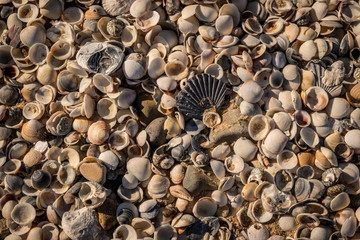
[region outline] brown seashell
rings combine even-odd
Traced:
[[[314,166],[315,164],[315,157],[313,153],[307,152],[302,152],[298,154],[298,159],[300,167],[301,166],[307,165]]]
[[[350,96],[355,100],[358,102],[360,101],[360,83],[357,84],[353,87],[352,88],[350,91]]]
[[[35,165],[40,163],[42,158],[42,154],[39,151],[35,150],[30,150],[24,157],[23,161],[26,166],[31,167]]]
[[[108,129],[106,123],[103,121],[97,121],[90,126],[88,130],[88,138],[91,143],[99,145],[103,144],[108,138],[109,136]]]
[[[106,167],[100,163],[100,162],[97,158],[91,157],[86,157],[79,165],[79,170],[83,177],[90,181],[100,183],[100,184],[104,184],[106,180]]]
[[[35,120],[30,120],[24,124],[21,130],[21,136],[27,141],[34,143],[41,140],[43,136],[42,127],[39,121]]]

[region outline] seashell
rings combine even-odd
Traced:
[[[45,111],[45,108],[43,104],[39,102],[30,102],[25,105],[23,109],[23,116],[28,119],[30,120],[35,119],[37,120],[41,118],[43,115]]]
[[[133,53],[129,55],[126,58],[122,67],[125,77],[129,79],[139,79],[143,77],[146,73],[146,58],[141,55],[142,54],[137,53]]]
[[[56,193],[53,191],[49,189],[44,189],[38,193],[36,200],[36,205],[39,209],[43,209],[43,210],[47,209],[48,206],[54,203],[57,197]]]
[[[54,135],[58,136],[62,136],[67,134],[70,132],[72,123],[70,119],[65,112],[61,111],[58,111],[51,115],[51,117],[47,120],[46,125],[46,127],[47,131]]]
[[[195,217],[200,218],[211,216],[212,216],[216,213],[217,207],[217,203],[212,198],[206,197],[202,197],[204,198],[200,198],[195,204],[193,208],[193,213]]]
[[[50,50],[52,56],[58,60],[65,60],[73,56],[75,52],[75,48],[69,43],[63,40],[59,40],[53,44]]]
[[[11,212],[11,219],[16,223],[20,225],[26,225],[30,223],[34,220],[36,216],[36,212],[34,207],[31,205],[27,203],[20,203],[16,205]]]
[[[140,17],[144,16],[149,10],[151,6],[151,1],[145,1],[138,0],[134,1],[130,8],[130,13],[132,16],[137,18]]]
[[[273,119],[277,127],[281,130],[285,132],[289,130],[291,126],[292,122],[290,117],[289,114],[288,114],[284,112],[278,112],[273,115]]]
[[[151,219],[155,218],[159,211],[159,209],[156,201],[152,199],[153,200],[147,200],[140,204],[139,208],[139,212],[141,217],[147,219]]]
[[[31,183],[32,187],[38,190],[40,190],[44,189],[50,185],[51,181],[51,175],[49,172],[42,170],[35,170],[31,177]]]
[[[167,194],[169,186],[170,186],[170,182],[168,178],[160,176],[161,175],[154,175],[150,180],[149,184],[148,185],[148,189],[149,195],[153,198],[161,198],[165,196]]]
[[[353,216],[351,216],[343,223],[340,231],[342,236],[349,237],[354,236],[356,231],[357,222],[355,217]]]
[[[309,113],[303,110],[298,110],[294,112],[294,116],[296,124],[300,127],[308,127],[310,125],[311,121],[311,117]]]
[[[134,218],[131,223],[131,224],[134,228],[135,229],[137,234],[144,237],[148,236],[152,236],[155,231],[155,227],[153,225],[150,220],[139,218]]]
[[[350,147],[356,150],[358,150],[360,147],[360,142],[357,140],[359,140],[360,130],[353,129],[346,133],[345,137],[344,138],[346,144]]]
[[[77,52],[76,56],[76,60],[79,65],[88,71],[94,73],[102,73],[108,75],[114,72],[119,68],[122,63],[124,56],[123,50],[116,46],[109,43],[103,42],[105,43],[94,42],[96,43],[89,43],[85,45]]]
[[[219,206],[225,206],[227,203],[227,198],[224,192],[219,190],[216,190],[212,192],[211,197]]]
[[[5,174],[16,174],[20,171],[21,165],[21,161],[16,159],[10,159],[9,161],[5,162],[6,163],[2,166],[3,168],[3,170]]]
[[[44,85],[46,86],[41,87],[36,91],[35,95],[35,99],[40,103],[45,105],[50,103],[50,102],[54,101],[54,100],[56,96],[56,89],[52,86],[48,85]],[[38,105],[40,105],[39,103]],[[23,110],[24,112],[24,109]]]
[[[124,188],[120,185],[118,189],[117,190],[117,195],[122,199],[126,201],[133,202],[138,202],[142,201],[143,197],[143,191],[141,188],[137,187],[130,189]]]
[[[320,141],[319,137],[316,132],[312,129],[308,127],[304,127],[306,128],[302,128],[300,131],[301,140],[307,145],[311,148],[315,148],[319,143]]]
[[[127,166],[126,167],[130,174],[134,175],[139,181],[144,181],[150,178],[151,174],[150,162],[149,161],[147,158],[135,157],[136,158],[132,158],[127,162]]]
[[[214,160],[210,160],[210,166],[213,172],[218,179],[223,179],[221,178],[225,177],[225,171],[224,164],[220,161]]]
[[[74,168],[73,168],[69,165],[64,165],[66,166],[60,165],[57,175],[57,180],[63,185],[71,185],[74,181],[76,176],[76,172],[75,172]]]
[[[228,35],[231,34],[231,33],[233,29],[233,18],[229,15],[221,15],[223,16],[219,16],[216,20],[215,25],[216,30],[220,36]]]
[[[11,219],[11,213],[14,208],[17,204],[17,202],[13,200],[10,200],[8,201],[3,205],[2,210],[2,216],[6,219]]]
[[[350,203],[350,199],[347,193],[345,192],[339,193],[336,197],[331,200],[330,205],[330,209],[333,211],[338,211],[343,209],[347,207]]]
[[[284,192],[290,192],[294,185],[294,179],[292,175],[289,171],[285,170],[280,170],[276,172],[274,178],[274,183],[278,190]]]
[[[193,198],[187,190],[181,185],[174,185],[169,188],[169,191],[172,196],[183,199],[189,201],[193,201]]]
[[[139,217],[139,213],[137,208],[132,204],[128,202],[123,202],[117,207],[116,214],[118,222],[121,224],[131,223],[132,219],[135,218]]]
[[[184,89],[182,89],[176,97],[176,101],[177,107],[181,113],[187,116],[192,117],[197,119],[201,119],[202,115],[206,110],[214,107],[216,108],[220,107],[221,104],[224,99],[225,91],[225,85],[220,81],[206,74],[200,74],[188,80],[187,84]],[[205,93],[196,89],[201,86],[206,86],[207,89]],[[195,94],[198,96],[196,100],[191,97],[189,97]],[[195,112],[194,109],[198,109]]]
[[[213,128],[220,124],[221,122],[221,117],[218,113],[211,111],[205,111],[203,114],[203,123],[209,128]]]
[[[88,180],[92,182],[96,182],[102,184],[106,181],[106,167],[102,165],[98,159],[94,157],[87,157],[82,160],[78,166],[78,169],[82,176]]]
[[[291,151],[287,150],[285,150],[283,151],[277,155],[277,162],[282,169],[287,169],[292,170],[290,169],[295,169],[298,163],[298,159],[295,153]]]
[[[35,44],[38,43],[45,43],[46,37],[45,31],[43,26],[37,25],[32,25],[23,29],[20,33],[20,39],[23,44],[28,47],[30,47]]]
[[[242,190],[241,195],[245,200],[250,201],[254,201],[256,199],[255,194],[255,190],[258,185],[256,182],[250,182],[246,184]]]
[[[170,173],[170,177],[171,181],[175,184],[181,184],[182,181],[185,175],[185,170],[183,166],[179,164],[177,164],[171,169]]]
[[[106,1],[102,2],[102,6],[103,8],[106,12],[108,14],[111,16],[116,16],[124,14],[128,12],[129,12],[130,8],[134,1],[126,1],[116,2],[108,0],[104,0]]]
[[[42,133],[41,128],[42,128],[40,123],[36,120],[30,120],[24,124],[21,130],[21,136],[27,141],[34,143],[42,139],[43,134]]]
[[[88,130],[88,138],[91,143],[95,144],[100,145],[106,141],[109,138],[108,129],[105,122],[103,121],[98,121],[96,122],[91,124],[91,125]]]
[[[296,219],[300,224],[304,224],[310,227],[315,227],[319,226],[320,222],[318,218],[313,214],[309,213],[301,213],[296,216]]]
[[[345,100],[341,98],[332,98],[334,99],[330,99],[328,106],[326,107],[326,111],[329,116],[336,119],[341,119],[345,117],[349,116],[350,112],[350,107],[349,103]]]
[[[265,223],[270,221],[272,219],[273,215],[272,213],[268,212],[264,209],[263,208],[262,204],[261,199],[259,199],[255,201],[251,203],[250,202],[248,213],[252,219],[253,218],[256,222],[262,223]]]
[[[107,120],[115,118],[115,117],[117,113],[117,107],[114,100],[109,98],[103,98],[99,100],[97,104],[97,111],[100,117]]]
[[[248,79],[240,88],[239,95],[246,101],[251,103],[255,103],[259,101],[263,95],[264,93],[263,89],[261,88],[259,84],[253,81],[249,80]]]
[[[42,155],[39,151],[35,150],[30,150],[24,157],[23,161],[26,166],[31,167],[35,165],[40,163],[42,159]]]
[[[277,154],[281,152],[284,148],[287,143],[288,139],[284,133],[283,133],[278,129],[272,129],[266,137],[263,143],[263,150],[264,148],[268,151],[273,154]]]
[[[342,170],[338,168],[329,168],[324,171],[322,175],[322,181],[324,185],[324,186],[329,187],[335,184],[339,179],[342,172]]]
[[[167,239],[173,240],[177,239],[177,234],[176,230],[172,226],[168,224],[164,224],[164,225],[158,227],[155,232],[154,235],[154,240],[159,240],[164,238]]]
[[[233,174],[237,174],[241,172],[245,168],[244,161],[242,158],[236,155],[233,155],[226,158],[224,163],[225,167],[225,168],[229,173]]]
[[[327,93],[322,88],[318,87],[311,87],[307,89],[305,93],[305,103],[311,110],[315,111],[319,111],[324,109],[327,105],[329,101],[329,99]]]
[[[180,228],[187,227],[194,223],[196,221],[194,217],[192,215],[188,214],[179,214],[173,218],[171,225],[176,228]]]
[[[249,123],[248,127],[248,131],[250,136],[253,140],[258,141],[263,139],[267,136],[271,129],[270,123],[268,118],[266,116],[262,115],[257,115],[253,117],[252,117]]]
[[[296,223],[294,217],[293,217],[289,215],[284,215],[279,218],[279,224],[280,228],[284,231],[290,231],[295,229],[296,227]]]
[[[40,9],[40,14],[48,18],[53,19],[59,19],[64,9],[64,4],[63,6],[62,2],[55,0],[51,0],[53,1],[44,1],[46,2],[45,4],[41,4],[39,5]]]
[[[129,135],[125,132],[121,131],[116,131],[112,133],[109,138],[109,144],[111,148],[112,149],[118,151],[119,151],[127,147],[130,143],[130,139]]]
[[[256,223],[252,225],[247,229],[247,232],[249,240],[262,239],[268,239],[269,235],[269,233],[266,227],[260,223]]]
[[[296,181],[294,186],[294,190],[295,196],[298,201],[302,201],[308,199],[311,191],[311,187],[310,183],[307,179],[298,177]]]

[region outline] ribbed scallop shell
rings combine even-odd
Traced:
[[[108,14],[112,16],[116,16],[124,14],[129,12],[130,8],[130,7],[135,0],[103,0],[102,3],[103,8]]]
[[[320,60],[313,60],[308,63],[305,68],[313,73],[315,77],[315,86],[318,86],[322,88],[328,93],[332,96],[338,96],[342,90],[343,86],[342,81],[338,84],[334,83],[332,84],[326,83],[326,79],[324,79],[326,69],[326,65]]]
[[[176,97],[176,104],[180,112],[190,117],[198,119],[202,119],[202,115],[205,110],[213,108],[219,108],[223,101],[225,96],[226,88],[225,84],[219,80],[207,74],[200,74],[188,80],[187,84],[180,92]]]

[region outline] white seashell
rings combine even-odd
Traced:
[[[88,138],[91,143],[99,145],[103,144],[109,137],[108,130],[108,128],[105,122],[103,121],[98,121],[96,122],[91,124],[91,125],[88,130]]]
[[[305,92],[305,103],[307,106],[309,108],[314,111],[318,111],[322,110],[328,105],[329,99],[327,92],[323,89],[319,87],[309,87]]]
[[[39,102],[35,101],[37,102],[30,102],[25,105],[23,109],[23,116],[28,119],[30,120],[35,119],[40,119],[43,115],[45,111],[45,108],[43,104]]]
[[[253,117],[252,117],[249,123],[248,127],[248,131],[250,136],[253,140],[258,141],[264,139],[267,135],[271,129],[270,120],[267,116],[261,115],[257,115]]]
[[[195,217],[200,218],[214,215],[217,209],[217,204],[212,198],[206,197],[202,197],[204,198],[200,198],[195,204],[193,208],[193,213]]]
[[[341,119],[349,116],[350,114],[350,105],[346,100],[342,98],[337,97],[329,100],[329,102],[326,108],[326,112],[328,115],[329,116],[336,119]]]
[[[108,120],[111,119],[115,118],[115,117],[117,113],[117,107],[114,100],[109,98],[103,98],[99,100],[97,104],[97,112],[101,118]]]
[[[261,88],[259,84],[254,81],[251,80],[247,80],[243,85],[241,85],[239,92],[238,92],[241,97],[246,101],[251,103],[255,103],[259,101],[262,97],[264,93],[263,89]]]
[[[317,55],[317,51],[318,49],[316,45],[313,40],[308,40],[301,45],[299,49],[299,54],[302,58],[305,61],[309,61]]]
[[[151,177],[151,172],[150,164],[149,160],[147,158],[135,157],[136,158],[131,158],[127,163],[126,167],[129,172],[130,173],[136,177],[139,181],[144,181]]]
[[[224,178],[226,173],[225,170],[223,162],[216,160],[210,160],[210,166],[213,172],[218,179],[220,179]]]
[[[211,197],[219,206],[225,206],[227,203],[227,197],[224,192],[219,190],[216,190],[212,192]]]
[[[32,21],[36,19],[39,13],[39,9],[36,5],[32,4],[25,4],[21,6],[20,6],[17,11],[17,15],[18,19],[22,21],[23,22],[27,23]]]
[[[320,141],[319,137],[316,132],[312,129],[308,127],[307,127],[300,129],[300,134],[302,141],[304,141],[306,145],[307,145],[311,148],[315,148],[319,143]]]
[[[106,151],[101,153],[100,153],[99,157],[98,157],[101,162],[105,164],[109,169],[114,170],[116,169],[119,164],[119,159],[115,153],[111,151]]]
[[[277,155],[277,162],[282,169],[287,169],[292,170],[290,169],[295,169],[298,164],[298,159],[295,153],[291,151],[287,150],[283,150],[280,154]]]
[[[224,163],[225,167],[225,168],[229,173],[233,174],[237,174],[244,170],[245,166],[244,161],[241,157],[236,155],[233,155],[226,158]]]
[[[248,139],[239,138],[235,143],[233,149],[236,155],[240,156],[244,161],[250,161],[254,159],[256,155],[258,149],[256,145],[251,141]]]
[[[222,15],[217,18],[215,23],[215,27],[218,33],[223,36],[223,35],[227,35],[231,34],[231,33],[233,29],[233,18],[229,15]]]
[[[20,33],[20,39],[23,44],[28,47],[30,47],[35,44],[38,43],[45,43],[46,37],[45,31],[43,26],[38,25],[32,26],[32,25],[23,29]]]
[[[284,133],[278,129],[272,129],[266,137],[263,143],[263,147],[265,147],[269,152],[274,154],[278,154],[283,150],[287,143],[288,139]]]
[[[141,17],[145,15],[150,9],[151,5],[151,1],[147,0],[137,0],[133,2],[130,8],[130,14],[134,17]]]
[[[356,150],[360,149],[360,130],[356,129],[353,129],[346,133],[345,137],[344,138],[346,144],[350,147]]]
[[[288,131],[290,129],[292,122],[292,121],[288,113],[282,112],[278,112],[273,115],[273,119],[277,127],[284,132]]]
[[[122,67],[124,74],[126,78],[134,80],[142,78],[146,73],[146,58],[142,55],[138,53],[130,53],[126,58]]]

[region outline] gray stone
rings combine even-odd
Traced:
[[[162,117],[154,119],[148,126],[147,126],[145,130],[148,136],[149,142],[152,147],[157,147],[165,143],[166,141],[166,134],[164,130],[164,123],[166,119],[165,117]]]
[[[189,165],[187,168],[184,179],[183,180],[183,187],[190,192],[194,194],[198,194],[202,191],[207,190],[215,190],[218,186],[213,182],[211,178],[205,174],[202,170],[197,168],[193,165]]]
[[[239,138],[244,136],[245,137],[249,137],[248,132],[248,119],[241,115],[239,109],[233,109],[228,111],[222,115],[222,123],[217,126],[210,131],[209,137],[210,141],[216,143],[214,144],[219,144],[223,142],[230,144],[235,141]]]
[[[146,127],[147,125],[155,119],[163,116],[158,110],[156,103],[153,99],[151,95],[151,94],[146,93],[142,93],[137,96],[137,97],[134,104],[137,110],[138,110],[139,118],[139,122]]]

